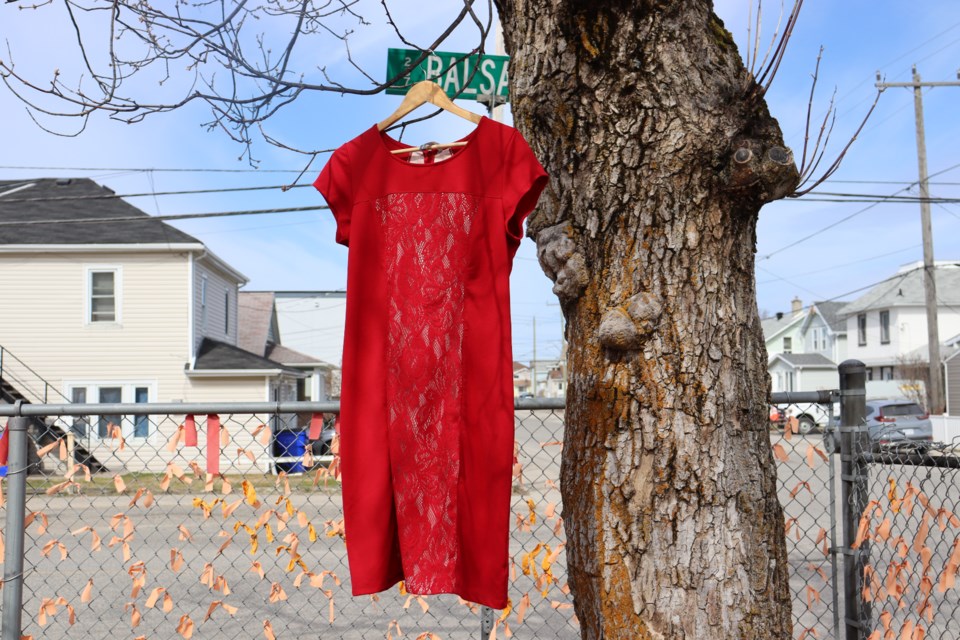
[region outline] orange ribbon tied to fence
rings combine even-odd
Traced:
[[[322,414],[314,413],[311,417],[308,434],[308,439],[311,441],[315,441],[320,439],[321,431],[322,431],[323,419]]]
[[[206,473],[216,475],[220,473],[220,453],[221,423],[218,415],[211,414],[207,416],[206,425],[207,429],[206,448]],[[198,446],[198,438],[195,417],[191,415],[187,415],[184,422],[184,446]]]

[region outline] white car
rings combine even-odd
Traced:
[[[828,425],[830,417],[830,405],[813,403],[795,403],[775,405],[786,417],[788,424],[794,418],[797,422],[796,432],[804,435],[815,431],[824,431]],[[834,405],[835,416],[840,414],[838,406]]]

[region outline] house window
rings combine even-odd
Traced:
[[[874,369],[871,367],[867,367],[865,371],[866,375],[866,381],[870,381],[874,380]]]
[[[98,435],[102,438],[110,437],[113,428],[121,426],[121,416],[110,414],[108,415],[100,415],[98,419]],[[98,402],[102,404],[109,403],[120,403],[122,400],[122,387],[99,387]]]
[[[71,429],[77,436],[83,437],[87,435],[88,425],[87,418],[78,416],[73,418]],[[71,396],[71,402],[75,404],[85,404],[87,401],[86,388],[81,387],[72,389]]]
[[[894,370],[893,366],[880,366],[880,376],[881,380],[888,381],[893,380],[894,376],[893,374]]]
[[[207,279],[205,275],[201,277],[200,286],[200,325],[201,329],[205,329],[206,325],[207,310],[206,301]]]
[[[113,323],[118,322],[117,286],[118,282],[117,269],[90,269],[88,279],[88,315],[87,319],[89,323]]]
[[[857,317],[858,341],[858,346],[865,346],[867,343],[867,321],[866,314],[859,314]]]
[[[827,348],[825,330],[823,327],[817,327],[812,330],[813,351],[821,351]]]
[[[225,319],[224,330],[225,334],[229,334],[230,302],[230,295],[228,289],[225,293],[224,303],[225,307],[225,313],[224,317]]]
[[[784,337],[783,340],[782,352],[787,354],[792,353],[792,337]]]
[[[150,383],[129,383],[121,382],[99,383],[85,383],[67,384],[67,393],[73,403],[95,403],[108,404],[127,403],[148,403],[155,394],[155,385]],[[71,428],[74,433],[86,437],[112,438],[115,433],[114,427],[119,427],[121,435],[125,438],[149,438],[153,429],[148,415],[133,415],[128,417],[113,413],[75,418]]]
[[[794,372],[790,371],[785,373],[785,391],[794,391]]]
[[[880,340],[881,344],[890,344],[890,314],[889,310],[884,310],[879,312],[880,332]]]
[[[134,417],[134,437],[139,438],[145,438],[149,436],[150,426],[148,415],[138,415]],[[149,389],[146,387],[135,387],[134,398],[134,403],[145,403],[149,402]]]

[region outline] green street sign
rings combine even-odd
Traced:
[[[438,51],[432,52],[413,69],[413,63],[423,53],[417,50],[389,48],[388,52],[387,69],[387,80],[412,68],[410,73],[385,90],[387,94],[404,95],[415,83],[428,79],[436,81],[451,98],[458,93],[460,98],[472,99],[490,105],[492,95],[499,105],[509,101],[508,88],[508,77],[509,57],[500,55],[472,55],[464,58],[465,54]]]

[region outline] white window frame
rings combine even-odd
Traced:
[[[207,320],[207,300],[208,278],[206,274],[201,274],[199,295],[200,299],[200,307],[199,311],[201,332],[205,332]]]
[[[73,390],[79,388],[86,388],[86,404],[99,404],[99,393],[101,388],[114,388],[119,387],[121,391],[121,403],[128,404],[135,404],[136,394],[136,388],[147,388],[148,402],[157,402],[157,381],[101,380],[94,381],[78,380],[64,382],[64,395],[69,398],[73,398]],[[161,437],[156,426],[151,421],[147,437],[134,437],[134,425],[135,413],[123,417],[121,428],[122,435],[125,440],[135,443],[141,443],[145,442],[155,444],[159,443]],[[86,440],[94,441],[107,440],[100,437],[98,429],[99,416],[85,416],[87,432]]]
[[[91,327],[114,327],[122,325],[123,291],[123,282],[122,265],[85,265],[85,286],[84,325]],[[94,321],[92,317],[93,273],[102,273],[111,271],[114,275],[114,300],[115,306],[113,321]]]
[[[867,317],[865,313],[857,314],[857,326],[858,346],[867,346]]]
[[[812,332],[813,338],[813,350],[818,352],[827,349],[826,332],[825,327],[815,327]]]
[[[879,318],[880,336],[880,344],[890,344],[891,340],[890,323],[890,310],[881,310],[878,314]],[[885,318],[887,322],[883,322]]]
[[[792,354],[792,336],[786,336],[782,338],[782,352],[786,354]]]

